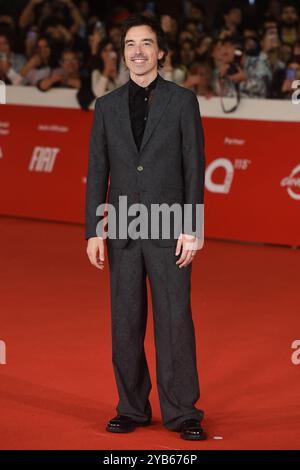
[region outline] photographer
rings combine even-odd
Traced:
[[[213,56],[216,66],[214,73],[213,87],[216,94],[220,96],[234,97],[238,94],[243,97],[267,98],[269,86],[272,78],[271,71],[266,61],[258,56],[248,56],[243,53],[238,43],[231,36],[217,43],[213,52]]]
[[[215,63],[215,67],[213,77],[213,88],[216,95],[230,97],[235,97],[237,93],[237,88],[239,84],[247,79],[247,77],[241,65],[241,56],[235,56],[236,42],[231,38],[226,38],[217,42],[213,50],[212,55]]]

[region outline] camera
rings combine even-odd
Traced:
[[[241,61],[243,53],[241,49],[235,49],[234,58],[233,63],[232,61],[226,73],[227,76],[230,76],[235,74],[239,72]]]

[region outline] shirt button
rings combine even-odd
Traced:
[[[147,97],[143,100],[147,101],[149,99]]]
[[[144,118],[144,121],[148,120],[147,119],[146,115]]]
[[[143,169],[144,169],[142,165],[138,165],[140,166],[137,166],[137,170],[139,171],[143,171]]]
[[[147,87],[145,89],[147,92],[149,88]]]

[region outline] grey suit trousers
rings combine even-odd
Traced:
[[[178,431],[182,422],[188,418],[203,419],[204,411],[194,407],[200,396],[200,391],[196,360],[195,334],[191,308],[190,295],[192,262],[187,267],[179,268],[176,262],[180,255],[175,256],[175,246],[161,248],[148,239],[130,240],[126,248],[120,249],[111,246],[108,238],[107,249],[110,272],[111,315],[112,337],[112,360],[119,398],[116,410],[120,414],[129,416],[135,420],[142,422],[153,416],[149,396],[152,386],[144,346],[147,321],[147,292],[146,279],[148,275],[152,297],[154,333],[155,342],[157,383],[162,419],[165,427],[173,431]]]

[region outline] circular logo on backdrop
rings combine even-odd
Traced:
[[[219,193],[228,194],[230,190],[234,175],[234,167],[231,161],[225,158],[217,158],[212,162],[208,165],[205,174],[205,184],[207,189],[215,193]],[[213,181],[213,173],[221,167],[224,171],[224,178],[222,182],[218,183]]]
[[[300,164],[298,164],[291,172],[289,176],[286,177],[281,180],[281,186],[286,187],[287,187],[287,191],[289,195],[292,199],[299,200],[300,200]]]

